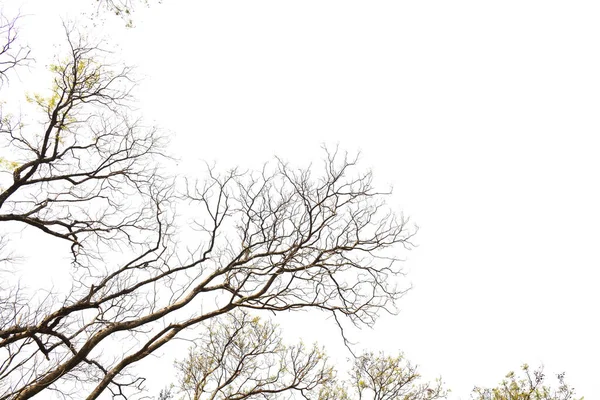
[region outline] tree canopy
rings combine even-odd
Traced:
[[[175,365],[179,378],[160,398],[241,400],[299,398],[325,400],[431,400],[447,398],[449,393],[440,379],[428,383],[404,356],[367,351],[352,359],[346,375],[333,367],[322,346],[284,343],[278,328],[264,315],[303,310],[327,313],[338,326],[345,344],[344,325],[373,326],[382,312],[396,313],[398,300],[405,294],[401,257],[410,248],[417,229],[401,213],[386,204],[389,192],[377,189],[370,171],[361,167],[358,156],[330,147],[323,147],[321,163],[301,168],[275,157],[256,170],[237,168],[222,170],[212,165],[177,176],[165,166],[172,162],[167,137],[160,128],[148,125],[135,110],[133,70],[106,50],[109,46],[65,22],[66,51],[47,63],[52,78],[46,91],[28,94],[26,100],[36,111],[13,113],[19,104],[0,103],[0,347],[0,400],[25,400],[39,395],[92,400],[108,395],[118,399],[143,396],[144,377],[135,366],[187,332],[195,344]],[[558,388],[544,385],[544,372],[524,366],[521,375],[511,373],[495,388],[474,388],[473,400],[575,400],[575,391],[558,375]],[[61,256],[69,277],[67,288],[35,288],[32,282],[14,280],[20,248],[47,247]],[[32,50],[19,39],[19,16],[0,15],[0,91],[12,78],[14,72],[33,63]],[[130,14],[147,0],[96,0],[97,11],[110,11],[131,24]],[[31,241],[33,232],[43,243]]]
[[[394,278],[400,274],[398,248],[409,248],[414,230],[385,204],[386,194],[373,187],[371,172],[360,170],[356,158],[336,149],[325,150],[321,168],[296,168],[278,158],[256,171],[206,169],[205,175],[188,175],[183,181],[169,175],[160,164],[167,161],[166,142],[159,129],[145,125],[131,108],[131,69],[112,60],[102,45],[66,23],[67,51],[48,67],[53,76],[48,94],[32,94],[26,99],[37,108],[37,115],[2,115],[0,138],[4,147],[0,223],[7,229],[2,236],[7,264],[16,269],[9,252],[20,239],[8,234],[9,227],[38,231],[62,254],[70,258],[71,287],[66,291],[46,289],[43,296],[22,284],[3,283],[0,294],[0,348],[4,357],[0,367],[0,399],[28,399],[46,390],[93,400],[109,389],[117,396],[136,391],[143,381],[133,366],[188,329],[239,309],[275,312],[310,308],[329,313],[341,324],[343,320],[359,325],[372,325],[381,310],[392,311],[403,292]],[[17,68],[27,57],[12,40],[14,29],[10,26],[6,31],[4,57],[15,62],[8,67]],[[116,342],[130,344],[124,353],[110,351]],[[177,213],[177,207],[187,209],[185,216]]]

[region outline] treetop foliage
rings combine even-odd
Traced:
[[[575,390],[565,383],[565,374],[561,373],[556,376],[558,383],[558,387],[551,387],[544,384],[546,377],[541,367],[533,371],[528,364],[524,364],[521,368],[521,375],[511,371],[507,374],[505,378],[497,387],[491,388],[474,387],[472,398],[475,400],[583,400],[583,397],[579,398],[575,398]]]

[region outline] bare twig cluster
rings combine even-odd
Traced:
[[[28,46],[22,44],[18,42],[19,32],[18,25],[19,15],[12,17],[8,17],[0,11],[0,87],[7,81],[9,72],[19,66],[27,65],[30,60],[30,50]]]
[[[133,26],[133,20],[132,15],[138,6],[149,6],[152,2],[149,0],[94,0],[97,4],[97,12],[107,11],[121,18],[126,24],[126,26],[131,27]],[[156,0],[156,3],[161,3],[163,0]]]

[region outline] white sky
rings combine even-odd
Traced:
[[[395,187],[393,203],[421,227],[415,242],[420,246],[406,255],[406,268],[414,288],[402,301],[399,316],[382,318],[373,331],[352,332],[361,347],[405,352],[429,376],[442,375],[455,399],[467,399],[474,385],[492,385],[525,361],[534,366],[544,362],[548,373],[566,371],[568,382],[589,399],[600,398],[597,373],[600,354],[598,318],[600,250],[600,145],[600,3],[595,1],[348,1],[233,1],[187,2],[168,0],[136,14],[136,29],[125,30],[118,21],[109,21],[111,39],[119,42],[126,62],[138,64],[138,73],[147,77],[138,93],[142,113],[176,135],[171,150],[182,158],[181,168],[191,167],[199,159],[215,160],[224,166],[256,166],[276,154],[298,163],[320,157],[320,143],[337,144],[350,151],[361,150],[365,168],[372,167],[379,183]],[[59,15],[76,11],[75,1],[9,0],[11,6],[22,4],[27,37],[42,68],[55,49],[49,44],[61,41]],[[342,352],[337,332],[330,325],[318,330],[308,328],[315,315],[285,318],[286,332],[330,345],[333,353]],[[21,76],[31,86],[36,76]],[[91,1],[79,1],[77,6],[88,7]],[[168,382],[151,382],[159,388]]]

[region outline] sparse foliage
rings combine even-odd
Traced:
[[[472,394],[472,400],[578,400],[583,400],[583,398],[575,398],[575,390],[568,385],[565,381],[565,374],[561,373],[556,376],[558,383],[558,387],[552,387],[544,385],[546,377],[541,366],[538,370],[533,370],[526,364],[524,364],[520,375],[513,372],[508,373],[503,381],[496,388],[487,388],[475,387]]]
[[[416,366],[412,364],[401,354],[397,356],[388,356],[382,353],[376,354],[371,352],[367,352],[356,358],[351,372],[350,385],[353,394],[352,398],[368,400],[398,400],[402,399],[421,400],[427,400],[442,399],[447,397],[448,391],[444,389],[442,383],[439,379],[432,383],[428,382],[423,382]]]
[[[180,376],[176,386],[185,399],[195,400],[214,399],[240,400],[245,399],[278,399],[297,393],[304,397],[314,398],[314,394],[321,387],[334,379],[333,368],[327,364],[327,359],[322,350],[315,346],[308,347],[301,343],[290,346],[284,344],[276,327],[271,322],[262,322],[256,317],[252,317],[244,312],[236,312],[210,322],[207,328],[196,341],[187,358],[175,364]]]
[[[140,6],[148,6],[153,2],[149,0],[95,0],[97,4],[98,11],[105,10],[116,15],[121,18],[125,21],[128,27],[133,26],[133,22],[132,15],[135,9]],[[156,0],[156,3],[161,3],[163,0]]]
[[[365,353],[356,358],[352,366],[348,379],[340,379],[337,372],[327,364],[327,358],[322,349],[315,346],[308,348],[301,344],[294,346],[284,346],[277,328],[269,322],[264,322],[243,312],[238,312],[214,320],[200,336],[186,358],[176,364],[179,379],[174,387],[176,393],[182,394],[184,400],[220,399],[224,400],[259,399],[284,399],[345,400],[355,399],[370,400],[430,400],[446,398],[448,393],[439,379],[432,383],[423,381],[416,368],[401,355],[393,357],[380,353]]]

